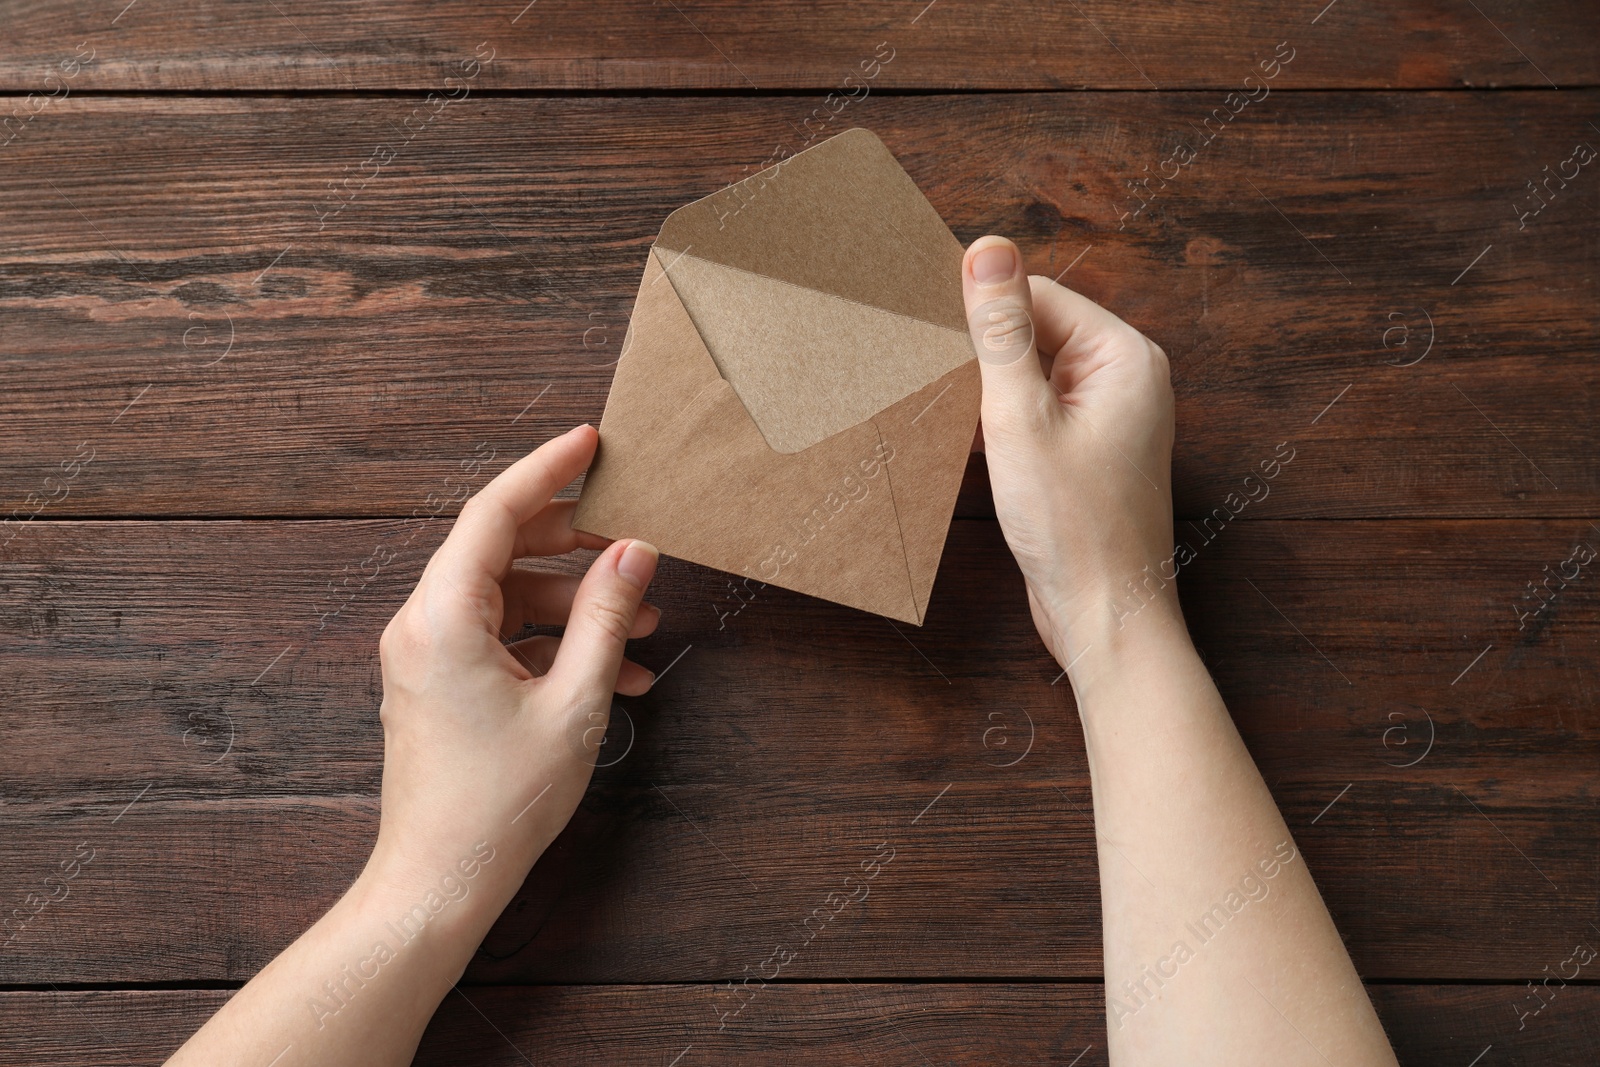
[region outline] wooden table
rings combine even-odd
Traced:
[[[376,829],[381,750],[376,640],[468,491],[545,438],[600,414],[647,247],[668,211],[818,137],[860,124],[881,134],[964,243],[990,231],[1017,238],[1033,272],[1059,277],[1150,333],[1174,357],[1178,534],[1200,549],[1180,583],[1190,623],[1408,1065],[1587,1064],[1600,1060],[1600,962],[1563,984],[1575,946],[1600,947],[1598,563],[1576,564],[1575,546],[1596,546],[1600,166],[1576,163],[1575,145],[1600,146],[1600,9],[1588,0],[1081,3],[740,5],[729,0],[310,3],[39,0],[4,12],[0,165],[0,481],[11,521],[0,529],[5,684],[3,898],[13,917],[0,959],[0,1062],[155,1063],[334,900],[357,870]],[[658,582],[666,622],[636,655],[666,675],[648,698],[620,701],[611,764],[440,1012],[419,1059],[428,1064],[1105,1063],[1098,893],[1084,749],[1070,693],[1033,633],[978,463],[968,476],[926,626],[919,630],[773,589],[746,603],[719,573],[668,560]],[[806,918],[884,841],[895,853],[862,900],[812,935]],[[1241,503],[1243,478],[1276,452],[1292,454],[1264,498]],[[776,982],[762,965],[780,945],[797,954]]]

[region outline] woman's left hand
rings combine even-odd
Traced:
[[[639,696],[651,686],[653,674],[623,657],[625,641],[654,631],[661,612],[641,600],[657,564],[657,550],[643,541],[611,542],[571,528],[576,501],[552,501],[553,495],[589,466],[597,446],[597,430],[586,424],[548,442],[503,472],[464,505],[454,528],[429,563],[412,594],[386,628],[380,643],[385,747],[379,839],[363,878],[420,895],[468,861],[493,856],[469,882],[460,912],[485,930],[520,887],[533,863],[569,820],[586,790],[607,727],[613,693]],[[604,548],[583,577],[513,568],[518,558],[564,554],[579,548]],[[565,625],[562,637],[536,636],[506,645],[526,624]]]

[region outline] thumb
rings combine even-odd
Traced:
[[[980,365],[983,386],[982,419],[986,432],[1006,427],[1034,425],[1049,410],[1054,397],[1038,358],[1035,342],[1032,295],[1019,253],[1012,241],[992,235],[980,238],[968,248],[963,264],[963,288],[969,328]]]
[[[569,691],[607,696],[615,689],[626,640],[632,628],[645,591],[655,571],[659,556],[658,550],[649,543],[635,539],[615,543],[594,560],[575,593],[568,621],[548,676]]]

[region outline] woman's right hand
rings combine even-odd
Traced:
[[[982,436],[998,520],[1024,575],[1033,618],[1044,641],[1063,666],[1149,603],[1162,612],[1177,613],[1175,587],[1159,575],[1172,555],[1171,453],[1173,438],[1173,399],[1166,356],[1160,347],[1098,304],[1045,278],[1025,276],[1017,247],[1004,238],[986,235],[967,249],[962,276],[968,319],[982,372]]]

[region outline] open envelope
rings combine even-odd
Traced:
[[[980,376],[965,320],[961,283],[962,247],[877,136],[854,128],[668,216],[650,252],[600,428],[600,446],[578,504],[574,526],[609,538],[642,537],[666,553],[741,576],[921,625],[979,414]]]

